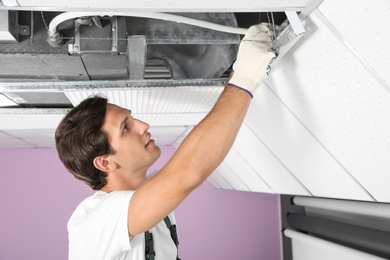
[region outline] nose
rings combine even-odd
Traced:
[[[142,135],[146,132],[147,132],[147,131],[149,128],[150,127],[149,124],[137,119],[136,120],[139,126],[139,134]]]

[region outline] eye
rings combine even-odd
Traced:
[[[123,128],[123,132],[127,132],[128,130],[128,126],[126,123]]]

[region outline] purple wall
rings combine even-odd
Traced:
[[[64,169],[57,156],[55,149],[15,149],[13,150],[0,150],[2,185],[0,192],[0,260],[39,259],[54,259],[58,260],[67,259],[67,238],[66,223],[73,210],[82,199],[94,192],[84,184],[76,180]],[[256,259],[279,260],[280,256],[278,204],[276,195],[217,190],[212,187],[209,183],[205,183],[188,197],[176,211],[176,216],[178,224],[180,244],[180,255],[183,260],[216,259],[236,260],[241,259]],[[168,160],[175,150],[169,147],[162,147],[163,155],[150,170],[157,170]]]

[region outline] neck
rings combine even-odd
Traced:
[[[126,176],[120,175],[110,174],[106,177],[107,181],[107,183],[101,190],[105,191],[106,192],[110,192],[120,190],[135,190],[139,188],[146,180],[146,171],[145,173],[138,175],[124,175]]]

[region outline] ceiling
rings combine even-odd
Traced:
[[[389,51],[390,37],[386,34],[390,9],[389,0],[379,0],[371,4],[364,0],[286,1],[206,1],[166,0],[160,5],[155,3],[154,10],[163,10],[170,3],[180,11],[191,6],[197,11],[205,10],[237,12],[241,9],[244,14],[235,13],[238,24],[245,28],[258,22],[262,15],[255,14],[251,22],[245,23],[238,18],[252,12],[273,11],[298,11],[300,19],[308,18],[301,23],[305,30],[305,34],[276,65],[271,74],[257,91],[235,143],[224,161],[208,179],[217,188],[235,190],[374,201],[389,202],[390,170],[390,96]],[[100,31],[92,27],[85,31],[79,45],[74,36],[74,22],[62,24],[69,44],[56,48],[47,46],[44,20],[51,19],[47,12],[34,17],[43,30],[33,34],[37,36],[32,47],[30,35],[22,48],[0,48],[2,65],[6,59],[10,67],[0,66],[0,93],[11,94],[20,101],[25,101],[22,108],[3,108],[0,112],[1,147],[40,147],[51,142],[55,127],[69,108],[88,95],[102,92],[112,101],[137,110],[137,117],[151,124],[151,132],[158,143],[178,147],[187,134],[211,108],[222,88],[229,72],[238,38],[221,38],[178,37],[179,45],[162,47],[159,37],[152,39],[149,55],[171,59],[171,63],[159,63],[145,75],[154,70],[161,79],[128,79],[124,65],[126,54],[142,63],[142,52],[111,52],[113,45],[98,41],[89,47],[109,48],[106,54],[92,52],[74,53],[75,46],[83,46],[82,41],[90,33],[96,34]],[[52,5],[45,10],[76,11],[61,1],[49,1]],[[17,1],[21,5],[29,3],[31,7],[15,7],[39,11],[39,1],[34,5],[27,1]],[[77,1],[78,6],[84,3],[97,4],[91,8],[96,11],[101,1]],[[140,1],[138,8],[149,10],[151,1]],[[195,49],[189,48],[188,39],[200,42]],[[11,61],[20,57],[26,59],[28,63]],[[219,66],[223,60],[228,64],[225,71]],[[31,93],[39,93],[39,99],[32,98]],[[165,35],[174,35],[178,32],[174,29]],[[118,19],[118,25],[128,24]],[[111,30],[101,30],[109,36]],[[37,137],[48,140],[33,141]],[[214,46],[219,41],[219,49]],[[31,107],[32,103],[41,107]],[[206,74],[211,67],[212,73]],[[96,55],[103,55],[100,60]]]
[[[61,23],[59,28],[66,40],[64,45],[53,47],[47,41],[47,28],[52,20],[62,13],[60,7],[54,8],[58,11],[40,11],[40,8],[29,5],[29,9],[35,11],[20,10],[16,7],[3,11],[0,4],[1,15],[10,17],[8,27],[3,24],[9,21],[0,21],[0,31],[15,37],[14,42],[0,36],[0,101],[2,105],[0,109],[0,149],[19,148],[39,148],[54,147],[54,133],[57,125],[70,108],[89,96],[98,94],[108,97],[109,102],[129,108],[136,117],[149,123],[153,137],[159,145],[171,145],[182,135],[185,130],[197,124],[210,110],[221,92],[236,55],[240,37],[236,34],[224,33],[195,26],[160,20],[131,17],[95,17],[89,26],[81,26],[74,18]],[[246,12],[244,13],[181,13],[177,15],[229,26],[246,28],[260,21],[271,21],[276,24],[280,24],[287,18],[283,12],[264,13],[258,12]],[[142,52],[142,45],[125,40],[128,35],[145,35],[147,40],[145,56],[139,57]],[[130,72],[136,71],[134,64],[145,59],[140,76]],[[117,34],[112,33],[112,28],[117,28]],[[117,46],[113,50],[114,38]],[[75,45],[80,48],[75,52]]]

